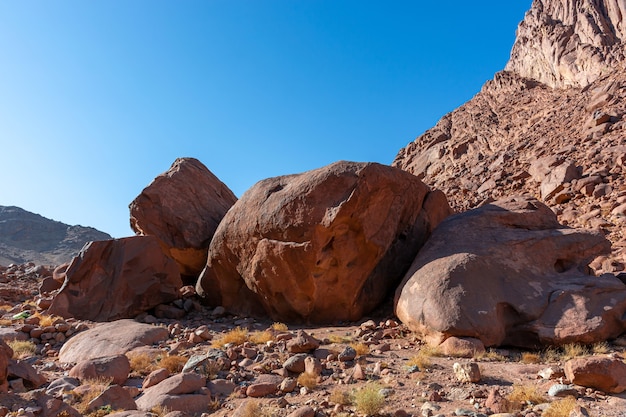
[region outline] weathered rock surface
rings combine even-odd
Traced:
[[[130,204],[131,228],[139,235],[156,236],[179,266],[181,274],[197,277],[206,264],[207,249],[218,225],[230,207],[236,202],[237,198],[228,187],[224,184],[199,161],[193,158],[178,158],[166,172],[156,177]]]
[[[13,357],[13,351],[10,346],[8,346],[4,340],[0,339],[0,392],[7,392],[8,388],[8,384],[7,380],[9,360]]]
[[[128,378],[131,368],[128,358],[122,354],[118,355],[91,359],[77,363],[69,372],[68,376],[76,378],[82,381],[90,379],[93,380],[100,378],[110,379],[111,383],[121,385],[125,383]]]
[[[205,387],[206,383],[206,378],[194,373],[181,373],[168,378],[158,384],[146,389],[143,393],[136,401],[138,409],[148,411],[156,407],[166,408],[171,411],[183,411],[187,413],[200,413],[206,411],[211,395],[209,390]]]
[[[537,80],[551,87],[563,88],[572,86],[584,87],[606,73],[608,68],[614,67],[625,59],[623,43],[626,36],[626,4],[621,0],[535,0],[517,31],[517,38],[506,69],[515,72],[524,77]]]
[[[128,238],[114,240],[93,242],[85,246],[78,256],[73,259],[66,272],[66,277],[63,286],[53,300],[48,312],[64,317],[70,317],[95,321],[108,321],[125,318],[130,318],[162,303],[170,302],[178,298],[182,283],[179,271],[174,261],[163,253],[157,239],[151,236],[137,236]]]
[[[608,393],[620,393],[626,390],[626,365],[621,359],[605,357],[588,357],[584,358],[577,358],[567,361],[564,368],[566,376],[572,383],[586,387],[598,389]]]
[[[169,334],[166,328],[140,323],[133,320],[126,319],[108,323],[102,323],[86,331],[79,333],[71,338],[64,344],[59,353],[59,361],[63,363],[76,363],[97,358],[114,356],[120,354],[124,354],[138,347],[149,346],[160,341],[167,339]]]
[[[300,174],[272,178],[259,182],[244,194],[225,216],[210,245],[207,265],[198,281],[197,290],[210,304],[223,306],[232,311],[243,313],[259,313],[263,310],[277,320],[290,321],[330,322],[344,320],[356,320],[376,306],[396,284],[432,230],[450,212],[444,195],[436,191],[432,192],[419,179],[393,168],[373,163],[338,162],[325,167]]]
[[[609,243],[601,234],[561,227],[548,207],[533,198],[519,197],[498,201],[464,213],[452,216],[440,224],[417,257],[396,293],[395,306],[398,317],[411,328],[436,344],[450,336],[471,337],[481,340],[486,347],[504,344],[529,347],[547,344],[562,344],[575,342],[592,343],[617,336],[624,331],[623,315],[626,310],[626,286],[613,275],[595,277],[586,274],[587,264],[593,258],[610,250]]]

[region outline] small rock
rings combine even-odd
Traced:
[[[458,363],[454,363],[453,368],[456,378],[461,382],[467,382],[476,383],[480,381],[481,375],[479,367],[477,363],[473,362],[472,362],[462,364]]]

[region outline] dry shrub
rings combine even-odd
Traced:
[[[156,369],[154,362],[154,358],[150,355],[144,352],[140,352],[138,353],[129,353],[127,356],[129,360],[131,368],[131,374],[135,376],[143,376],[147,375],[151,372]]]
[[[512,392],[505,398],[510,402],[512,409],[517,410],[521,410],[523,406],[529,403],[536,404],[544,403],[546,401],[543,395],[536,386],[532,385],[522,385],[514,384]]]
[[[331,392],[329,397],[329,401],[335,404],[338,404],[344,406],[350,405],[352,402],[352,398],[350,394],[347,390],[341,388],[335,387]]]
[[[552,346],[545,348],[542,353],[543,361],[546,362],[556,362],[560,361],[561,355],[561,354],[558,349]]]
[[[172,410],[162,405],[158,405],[153,407],[152,408],[150,411],[155,414],[159,417],[162,417],[171,412]]]
[[[242,404],[237,410],[237,415],[240,417],[257,417],[261,416],[262,408],[259,402],[255,400],[248,400]]]
[[[223,347],[228,344],[240,345],[248,341],[249,337],[248,330],[240,327],[235,328],[223,334],[212,342],[212,347],[219,348]]]
[[[381,411],[385,404],[385,397],[380,391],[382,387],[381,385],[375,383],[371,384],[368,384],[360,389],[355,391],[353,395],[353,403],[357,411],[368,416],[372,416],[377,414]]]
[[[72,406],[83,415],[87,415],[89,410],[89,403],[103,393],[111,384],[113,378],[97,378],[95,379],[87,379],[83,381],[82,386],[88,385],[90,389],[83,391],[82,395],[77,396],[78,400],[76,404]]]
[[[4,318],[0,319],[0,326],[7,327],[12,325],[13,321],[11,319],[7,319]]]
[[[499,362],[503,362],[507,360],[507,358],[493,349],[489,349],[484,351],[475,353],[473,357],[476,359],[478,359],[486,361]]]
[[[271,325],[271,330],[278,332],[284,332],[288,331],[288,326],[285,324],[280,322],[276,322]]]
[[[536,364],[541,362],[541,355],[537,353],[533,352],[523,352],[521,356],[521,362],[525,364]]]
[[[36,351],[36,345],[31,341],[11,340],[6,343],[10,346],[13,351],[13,359],[22,359],[34,355]]]
[[[562,360],[567,360],[579,357],[588,356],[590,353],[589,349],[584,345],[577,343],[573,343],[571,344],[567,344],[562,347]]]
[[[187,362],[188,358],[182,356],[174,355],[166,355],[168,356],[163,356],[157,359],[160,367],[165,368],[172,374],[175,374],[181,372],[184,366]]]
[[[268,330],[264,330],[266,331],[260,331],[254,332],[250,334],[249,339],[252,343],[259,344],[264,344],[270,341],[274,340],[274,336],[272,332]]]
[[[45,327],[54,325],[60,322],[61,322],[65,320],[61,317],[53,315],[44,314],[40,312],[35,312],[32,317],[37,317],[39,320],[39,326],[41,327]]]
[[[594,354],[606,354],[610,353],[611,349],[610,345],[605,341],[603,342],[599,342],[594,344],[591,349]]]
[[[425,345],[420,347],[420,348],[416,355],[412,356],[407,362],[407,366],[417,366],[421,370],[431,368],[432,364],[431,358],[440,355],[441,353],[438,347],[427,345]]]
[[[329,339],[330,343],[339,344],[344,344],[352,342],[352,338],[348,336],[344,335],[343,336],[338,334],[332,334],[328,336],[328,341]]]
[[[369,346],[366,344],[362,342],[352,342],[354,343],[350,343],[350,345],[356,352],[358,356],[361,356],[369,354],[370,350]]]
[[[318,382],[318,376],[312,373],[304,372],[299,375],[297,381],[300,385],[307,388],[308,389],[313,389],[317,386]]]
[[[568,396],[568,397],[552,402],[547,409],[543,412],[542,417],[569,417],[571,412],[573,411],[576,406],[576,400],[573,396]]]

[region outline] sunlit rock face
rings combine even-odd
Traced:
[[[516,41],[511,54],[511,58],[505,69],[516,73],[524,77],[536,80],[555,88],[574,87],[583,87],[609,73],[611,68],[624,61],[624,49],[622,43],[626,33],[625,19],[626,5],[625,0],[535,0],[518,28]]]

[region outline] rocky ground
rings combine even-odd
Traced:
[[[204,308],[191,295],[174,303],[190,311],[182,318],[169,318],[167,306],[133,320],[123,320],[101,327],[97,323],[51,317],[37,311],[38,288],[48,269],[30,264],[2,269],[0,284],[2,324],[0,337],[12,345],[14,352],[8,368],[8,392],[0,395],[0,415],[30,415],[53,416],[89,415],[136,416],[161,415],[179,416],[187,415],[240,416],[452,416],[456,415],[559,416],[626,416],[626,396],[606,391],[620,391],[607,384],[604,390],[591,387],[599,382],[570,385],[564,372],[573,357],[608,358],[611,370],[623,363],[625,339],[584,348],[580,345],[538,352],[500,349],[469,353],[463,345],[454,345],[437,350],[427,347],[391,315],[389,306],[379,309],[374,315],[359,322],[325,327],[299,327],[228,315],[220,308]],[[125,346],[121,366],[119,356],[109,352],[109,359],[95,364],[89,353],[106,353],[108,348],[123,346],[129,325],[134,339],[142,340],[143,330],[133,330],[135,325],[161,332],[149,346]],[[571,414],[550,404],[580,408]],[[29,340],[35,351],[23,351]],[[145,410],[122,413],[136,407]]]

